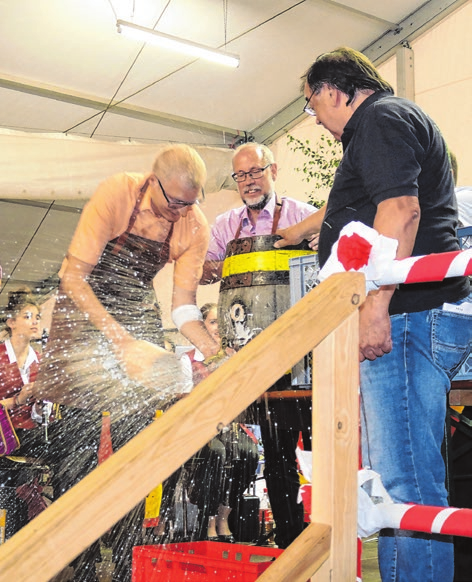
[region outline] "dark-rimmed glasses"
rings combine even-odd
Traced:
[[[316,116],[316,112],[315,111],[309,104],[317,89],[314,89],[308,99],[306,97],[306,103],[303,109],[303,112],[311,116]]]
[[[266,169],[272,165],[271,162],[262,168],[256,168],[251,170],[247,172],[241,171],[231,174],[232,178],[237,182],[241,182],[245,181],[247,176],[253,179],[257,179],[261,178],[263,173]]]
[[[163,195],[170,209],[171,208],[183,208],[188,207],[199,204],[199,200],[197,198],[194,202],[189,202],[171,198],[167,195],[157,175],[156,178],[161,189]],[[205,198],[203,187],[202,189],[202,197]]]

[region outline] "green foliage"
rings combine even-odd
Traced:
[[[314,196],[314,193],[308,193],[309,201],[308,199],[308,204],[310,204],[319,209],[326,204],[326,200],[323,199],[323,200],[316,199],[312,196]]]
[[[342,153],[342,148],[340,143],[322,134],[314,149],[311,145],[309,140],[302,141],[289,134],[287,136],[287,144],[292,151],[300,151],[308,158],[301,167],[294,168],[295,171],[304,173],[303,181],[308,183],[313,182],[314,190],[307,193],[309,199],[308,202],[318,208],[324,204],[325,200],[319,201],[316,191],[320,189],[330,189],[333,184],[335,171],[341,161]]]

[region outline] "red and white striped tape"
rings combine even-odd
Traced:
[[[384,272],[380,280],[376,281],[377,286],[383,285],[403,283],[412,283],[438,281],[451,277],[472,275],[472,248],[467,250],[428,255],[424,256],[393,260],[387,272]]]
[[[441,507],[405,504],[379,504],[377,507],[382,516],[382,527],[389,528],[439,534],[472,537],[472,509],[463,509],[451,507]]]
[[[398,241],[381,235],[373,229],[359,222],[351,222],[342,229],[338,240],[333,246],[331,254],[319,274],[320,281],[325,280],[330,274],[347,271],[355,271],[365,273],[368,290],[372,290],[382,285],[439,281],[451,277],[472,275],[472,249],[398,259],[395,259]]]

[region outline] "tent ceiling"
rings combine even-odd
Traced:
[[[36,0],[0,0],[0,47],[2,58],[0,69],[0,126],[24,131],[65,132],[103,139],[132,139],[158,141],[185,141],[192,144],[223,146],[232,144],[237,136],[248,132],[268,142],[284,125],[300,119],[299,77],[317,54],[341,45],[367,50],[373,60],[383,59],[392,49],[465,0],[397,0],[391,3],[372,0],[198,0],[49,0],[46,5]],[[116,19],[121,19],[210,46],[221,47],[240,55],[241,65],[236,70],[182,56],[128,39],[116,32]]]

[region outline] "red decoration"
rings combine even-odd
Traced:
[[[193,381],[194,387],[203,380],[208,377],[210,372],[207,366],[202,362],[193,360],[192,365],[192,371]]]
[[[353,270],[357,271],[361,268],[367,265],[372,247],[372,245],[364,238],[355,233],[350,236],[344,235],[339,239],[337,251],[338,260],[343,266],[346,271]]]

